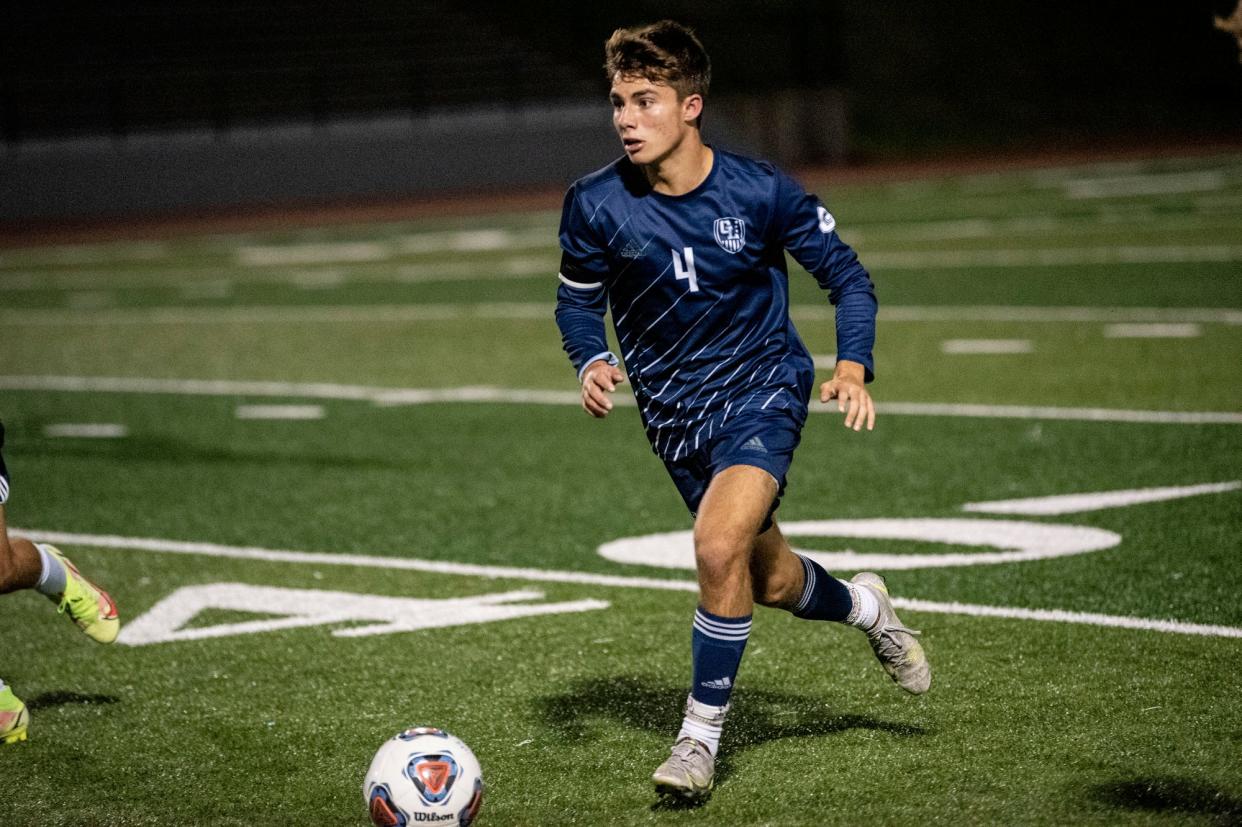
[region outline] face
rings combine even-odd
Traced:
[[[675,88],[639,77],[626,77],[616,75],[609,94],[613,107],[613,121],[627,155],[634,164],[658,164],[671,155],[694,128],[694,123],[702,109],[702,97],[694,93],[679,101]]]

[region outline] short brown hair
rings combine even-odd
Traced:
[[[690,28],[671,20],[665,20],[644,26],[617,29],[606,42],[604,70],[610,83],[618,74],[622,77],[639,77],[675,88],[680,100],[694,94],[706,97],[711,79],[710,60],[701,42]]]

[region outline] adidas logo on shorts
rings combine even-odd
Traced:
[[[753,436],[742,445],[742,450],[764,453],[768,452],[766,447],[762,441],[758,436]]]

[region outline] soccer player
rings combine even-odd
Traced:
[[[4,504],[10,492],[10,479],[3,459],[4,427],[0,422],[0,594],[30,587],[45,595],[87,635],[97,642],[110,644],[118,636],[119,622],[116,605],[107,593],[81,575],[75,566],[55,547],[8,535]],[[25,705],[0,678],[0,745],[26,740],[30,715]]]
[[[614,406],[609,396],[628,376],[649,439],[694,518],[694,541],[700,600],[692,624],[692,682],[682,726],[669,757],[652,776],[658,793],[696,802],[710,793],[721,732],[756,603],[789,611],[801,618],[841,622],[863,630],[883,667],[903,689],[918,695],[930,687],[930,668],[915,633],[899,623],[881,576],[864,571],[845,583],[791,550],[773,519],[806,415],[814,380],[814,363],[789,319],[786,250],[815,277],[836,309],[837,361],[833,377],[820,387],[820,401],[836,400],[849,430],[874,429],[875,409],[865,384],[872,379],[876,301],[870,276],[835,231],[835,219],[820,201],[775,167],[704,144],[700,129],[710,78],[710,60],[693,32],[672,20],[614,32],[604,47],[614,122],[625,156],[574,184],[565,197],[559,236],[562,252],[556,314],[565,349],[578,373],[583,409],[594,417],[605,418]],[[609,352],[602,317],[610,307],[621,354]]]

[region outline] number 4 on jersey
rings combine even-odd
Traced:
[[[688,280],[690,293],[699,291],[694,263],[693,247],[684,247],[684,264],[681,256],[675,249],[671,251],[675,275],[678,280]]]

